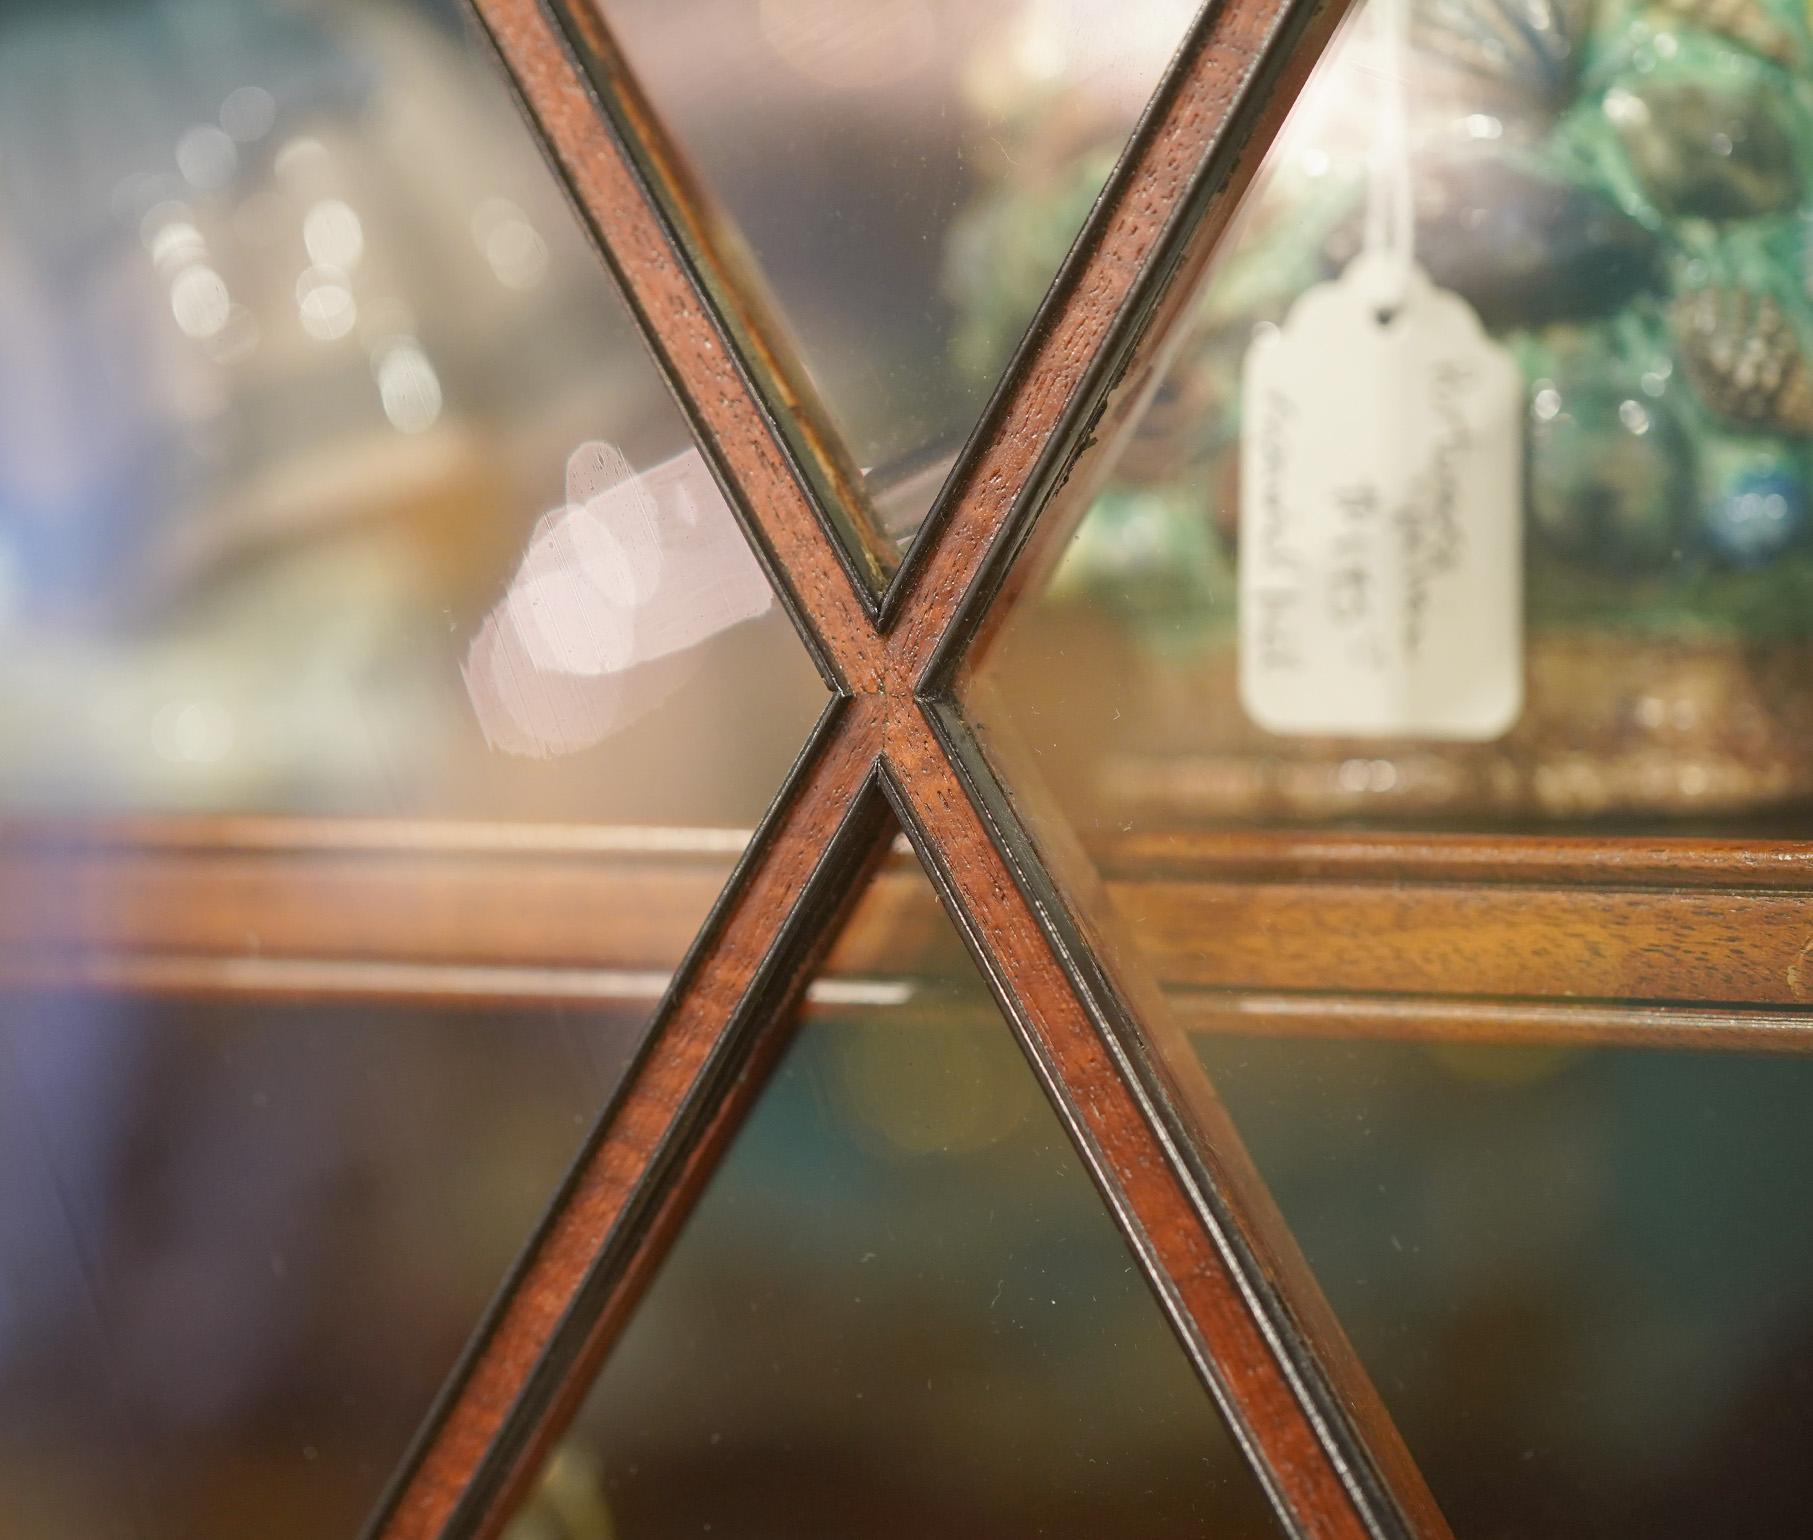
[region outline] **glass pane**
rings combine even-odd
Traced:
[[[1598,1049],[1460,1047],[1386,1042],[1296,1042],[1203,1038],[1197,1048],[1457,1534],[1489,1540],[1518,1536],[1777,1537],[1813,1504],[1813,1480],[1801,1437],[1813,1416],[1813,1233],[1806,1221],[1803,1174],[1813,1159],[1813,1064],[1802,1058]]]
[[[734,222],[824,407],[863,477],[881,529],[903,542],[923,519],[1196,9],[1196,0],[854,0],[607,0],[603,8],[656,108]]]
[[[640,1029],[634,1015],[446,1013],[361,1006],[234,1007],[9,994],[0,1013],[0,1477],[10,1535],[148,1540],[316,1540],[356,1534],[617,1077]]]
[[[12,811],[211,810],[751,822],[824,696],[488,54],[444,0],[184,1],[77,7],[31,0],[0,18],[0,583],[0,804]]]
[[[825,985],[595,1385],[574,1429],[510,1534],[513,1540],[651,1540],[678,1535],[919,1537],[930,1533],[1072,1536],[1254,1536],[1274,1533],[1263,1501],[1016,1044],[916,867],[887,873],[854,914],[851,955],[887,957],[899,976],[837,979]]]
[[[10,1533],[176,1540],[352,1535],[368,1513],[641,1034],[651,1007],[825,701],[818,681],[463,9],[431,0],[149,0],[135,5],[10,4],[0,16],[0,1010],[0,1476]],[[557,1013],[571,999],[614,1002],[595,1019]],[[406,1009],[319,1000],[464,1001]]]
[[[1780,948],[1756,950],[1758,892],[1676,891],[1665,860],[1639,874],[1652,833],[1805,834],[1813,798],[1813,605],[1804,388],[1813,323],[1804,266],[1812,52],[1802,9],[1765,0],[1738,9],[1411,0],[1401,43],[1375,0],[1336,38],[1221,244],[1153,391],[1109,448],[1076,527],[1049,522],[1024,554],[1031,580],[961,687],[970,721],[1111,967],[1153,1005],[1147,1033],[1183,1097],[1220,1096],[1458,1535],[1776,1535],[1813,1497],[1794,1434],[1813,1412],[1813,1250],[1800,1199],[1813,1071],[1802,1058],[1686,1051],[1681,1042],[1755,1044],[1800,1000],[1792,909]],[[1522,701],[1503,723],[1430,726],[1417,670],[1390,672],[1481,550],[1511,551],[1432,654],[1470,702],[1507,668]],[[1506,374],[1502,416],[1468,415],[1437,392],[1438,312],[1472,325],[1452,357]],[[1310,395],[1285,369],[1306,327],[1351,316],[1356,347],[1316,361],[1346,400],[1294,424],[1280,413]],[[1408,231],[1427,280],[1364,309],[1348,297]],[[1398,716],[1364,722],[1340,686],[1367,665],[1401,691]],[[1280,658],[1300,672],[1323,726],[1282,713],[1264,682]],[[1497,480],[1447,470],[1485,442],[1503,449]],[[1343,839],[1354,829],[1491,834],[1485,839]],[[1493,652],[1491,599],[1521,632],[1508,655]],[[1387,131],[1394,80],[1406,99],[1401,153]],[[1460,424],[1447,462],[1430,450],[1429,425]],[[1393,225],[1393,186],[1408,182],[1407,225]],[[1596,833],[1577,845],[1495,835]],[[1365,467],[1351,482],[1301,467]]]
[[[1804,832],[1813,798],[1813,572],[1804,391],[1813,318],[1804,283],[1804,234],[1813,211],[1798,158],[1813,136],[1802,12],[1767,0],[1736,10],[1414,0],[1402,67],[1416,258],[1435,284],[1469,305],[1516,370],[1504,429],[1524,470],[1502,533],[1525,554],[1489,575],[1524,631],[1506,663],[1523,701],[1507,727],[1450,737],[1420,728],[1287,732],[1265,726],[1240,691],[1265,612],[1238,599],[1270,559],[1241,503],[1243,430],[1267,419],[1241,388],[1249,347],[1301,318],[1295,302],[1343,272],[1364,241],[1368,167],[1378,153],[1382,57],[1370,5],[1341,36],[1298,103],[1206,276],[1188,333],[1074,534],[1046,536],[1041,579],[983,665],[992,703],[975,711],[1004,756],[1017,736],[1082,831],[1319,822],[1476,829],[1598,824],[1626,829]],[[1301,545],[1307,612],[1342,624],[1341,550],[1332,527]],[[1498,665],[1480,621],[1437,649],[1467,677],[1484,681]],[[1408,547],[1381,544],[1361,571],[1368,582],[1409,581]],[[1351,411],[1304,424],[1305,442],[1338,443]],[[1408,376],[1350,380],[1354,395],[1412,391]],[[1423,474],[1407,449],[1394,475]]]

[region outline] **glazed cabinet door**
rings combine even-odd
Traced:
[[[1813,1381],[1813,426],[1813,30],[1790,0],[633,0],[28,0],[0,14],[0,1501],[6,1534],[158,1540],[627,1540],[963,1534],[1379,1540],[1772,1537],[1808,1528]]]

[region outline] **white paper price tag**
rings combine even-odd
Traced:
[[[1387,271],[1386,259],[1362,253],[1339,278],[1305,293],[1279,328],[1257,338],[1244,361],[1239,552],[1239,659],[1241,701],[1258,725],[1280,734],[1417,736],[1458,740],[1491,740],[1512,726],[1522,706],[1521,380],[1510,354],[1488,338],[1465,301],[1432,285],[1420,269]]]

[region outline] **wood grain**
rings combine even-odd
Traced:
[[[1515,1045],[1792,1053],[1813,1052],[1813,1013],[1752,1008],[1581,1001],[1431,999],[1400,995],[1278,994],[1184,989],[1168,992],[1169,1005],[1184,1029],[1192,1033],[1275,1037],[1418,1041],[1460,1045]]]
[[[1042,504],[1074,468],[1117,386],[1157,355],[1153,318],[1176,315],[1186,299],[1177,278],[1205,251],[1283,111],[1265,88],[1301,78],[1340,7],[1255,0],[1211,6],[1197,22],[1102,197],[928,528],[880,609],[816,500],[828,476],[798,462],[800,400],[792,399],[727,271],[714,271],[712,231],[594,8],[564,7],[565,34],[536,0],[476,0],[479,10],[720,475],[831,677],[853,700],[843,728],[809,765],[792,801],[753,851],[655,1027],[652,1042],[508,1295],[387,1521],[386,1537],[493,1532],[663,1249],[781,1031],[736,1033],[753,1009],[798,998],[819,922],[854,889],[849,862],[814,883],[876,765],[884,768],[960,924],[1179,1327],[1293,1532],[1306,1536],[1446,1535],[1439,1514],[1326,1315],[1312,1281],[1274,1242],[1271,1205],[1222,1130],[1205,1128],[1217,1190],[1200,1192],[1143,1080],[1099,1020],[1075,961],[1059,955],[1044,919],[922,713]],[[867,539],[851,488],[835,488],[844,527]],[[721,1082],[713,1074],[732,1044],[742,1044],[736,1076]],[[1320,1398],[1324,1379],[1340,1388],[1338,1406]],[[755,955],[787,959],[764,974]]]
[[[856,871],[826,872],[824,863],[835,836],[868,778],[879,743],[880,714],[869,700],[852,700],[807,758],[676,984],[635,1063],[468,1361],[448,1403],[382,1522],[385,1540],[424,1540],[447,1532],[456,1514],[482,1496],[479,1528],[501,1525],[511,1496],[570,1409],[606,1337],[606,1323],[627,1307],[682,1212],[712,1149],[726,1136],[740,1099],[725,1093],[699,1129],[682,1126],[733,1022],[744,1012],[791,917],[809,943],[856,885]],[[582,1344],[566,1362],[553,1355],[604,1250],[633,1216],[640,1230],[633,1247],[643,1258],[617,1281],[616,1301],[578,1329]],[[760,1026],[775,1031],[789,1016],[786,993],[803,985],[803,963],[784,975]],[[552,1372],[565,1383],[535,1406],[525,1426],[514,1414],[535,1380]],[[659,1156],[675,1162],[674,1180],[659,1192],[647,1180]],[[502,1462],[493,1457],[493,1445],[514,1431],[521,1441]],[[497,1486],[476,1495],[473,1481],[484,1472]],[[869,842],[879,849],[886,832],[878,826]]]
[[[957,923],[1189,1349],[1294,1535],[1313,1537],[1447,1536],[1447,1528],[1206,1084],[1179,1078],[1193,1054],[1157,1052],[1174,1017],[1153,994],[1142,1035],[1114,1024],[1092,959],[1067,952],[1024,835],[985,807],[927,718],[987,617],[1049,561],[1154,379],[1194,281],[1342,7],[1303,0],[1225,0],[1194,26],[897,582],[877,601],[889,562],[850,467],[710,209],[590,5],[474,0],[551,154],[743,523],[842,700],[683,962],[678,959],[726,873],[729,849],[655,850],[631,837],[322,827],[290,842],[281,826],[11,832],[0,858],[0,971],[25,985],[261,991],[441,991],[448,1000],[593,990],[593,998],[648,999],[679,962],[647,1042],[465,1363],[378,1525],[384,1540],[493,1534],[573,1408],[780,1049],[802,992],[890,836],[873,778],[883,771]],[[1187,1021],[1374,1023],[1384,1018],[1581,1029],[1644,1001],[1658,1023],[1692,1000],[1697,1033],[1760,1031],[1765,1009],[1813,997],[1801,976],[1807,863],[1794,853],[1649,845],[1602,856],[1585,846],[1253,839],[1106,852],[1107,894],[1134,973],[1153,963]],[[846,977],[897,969],[920,923],[902,900],[873,936],[851,933],[830,961]],[[1015,561],[1041,514],[1039,549]]]
[[[1516,835],[1200,831],[1126,834],[1095,846],[1100,865],[1110,874],[1249,876],[1278,880],[1385,883],[1576,885],[1662,889],[1705,887],[1728,891],[1813,891],[1813,847],[1803,842],[1682,837],[1589,837],[1558,832]]]
[[[380,1523],[385,1540],[496,1532],[652,1272],[781,1041],[792,1006],[887,831],[862,812],[872,770],[884,766],[959,922],[1194,1357],[1293,1532],[1308,1537],[1445,1536],[1446,1529],[1233,1137],[1192,1101],[1200,1158],[1184,1159],[1170,1141],[1165,1113],[1090,996],[920,710],[976,596],[1001,582],[1034,514],[1089,450],[1090,428],[1157,356],[1153,319],[1178,313],[1188,272],[1204,255],[1282,110],[1262,88],[1303,74],[1338,7],[1235,0],[1204,13],[1140,128],[952,483],[953,491],[881,612],[816,498],[829,482],[860,557],[868,540],[854,494],[828,454],[803,469],[795,455],[816,419],[763,342],[754,309],[740,308],[682,169],[592,10],[569,10],[570,37],[536,0],[477,0],[477,6],[719,477],[847,707],[815,747],[676,980],[637,1062],[479,1339]],[[204,888],[181,959],[265,956],[269,928],[297,949],[284,960],[383,963],[355,916],[404,908],[401,884],[384,891],[370,851],[315,854],[312,898],[264,853],[219,848],[170,852]],[[516,918],[494,931],[500,967],[608,972],[659,947],[710,877],[674,885],[660,913],[646,866],[631,890],[600,894],[600,868],[533,851]],[[71,927],[122,952],[184,897],[164,868],[115,851],[100,871],[83,854],[25,868],[0,921],[18,953],[40,957]],[[455,945],[469,895],[499,878],[487,854],[455,853],[441,863],[430,902],[398,924],[399,966],[471,966]]]
[[[645,999],[658,995],[723,885],[747,835],[736,831],[236,821],[167,820],[0,830],[0,986],[117,988],[218,996],[516,1002]],[[1703,1046],[1709,1030],[1690,1013],[1707,1005],[1797,1009],[1813,1001],[1813,854],[1803,848],[1682,840],[1627,844],[1535,837],[1238,836],[1116,841],[1097,847],[1103,898],[1123,919],[1122,938],[1170,994],[1199,989],[1267,996],[1266,1030],[1314,1032],[1318,998],[1373,996],[1421,1004],[1419,1034],[1448,1019],[1466,1037],[1550,1031],[1525,1004],[1592,1003],[1566,1030],[1632,1041],[1619,1013],[1638,1012],[1647,1044],[1665,1045],[1675,1024]],[[836,942],[827,968],[841,978],[937,972],[948,934],[898,854],[878,875],[875,901]],[[1520,1007],[1483,1013],[1472,1006],[1496,998]],[[1366,1018],[1386,1031],[1382,1006]]]
[[[961,601],[988,566],[999,582],[1032,518],[1095,444],[1097,421],[1121,385],[1149,375],[1172,328],[1151,323],[1159,311],[1174,319],[1295,95],[1344,10],[1343,3],[1280,4],[1275,0],[1236,0],[1207,8],[1185,42],[1057,278],[996,397],[888,596],[888,672],[896,694],[918,688],[951,630]]]
[[[1393,1523],[1394,1514],[1368,1512],[1366,1495],[1327,1457],[1313,1407],[1307,1403],[1251,1306],[1251,1279],[1233,1264],[1228,1236],[1204,1220],[1205,1207],[1172,1157],[1063,965],[1029,900],[923,718],[897,713],[888,722],[887,760],[912,826],[951,901],[955,920],[1083,1149],[1111,1206],[1129,1216],[1132,1242],[1167,1284],[1165,1301],[1187,1345],[1192,1346],[1231,1424],[1294,1532],[1319,1539],[1370,1535]],[[1240,1223],[1251,1232],[1283,1229],[1229,1127],[1209,1145]],[[1426,1536],[1447,1534],[1433,1501],[1405,1460],[1394,1500]],[[1320,1295],[1305,1266],[1286,1270],[1274,1260],[1263,1286],[1301,1297]],[[1376,1447],[1398,1442],[1377,1398],[1366,1398],[1376,1420],[1366,1431]],[[1352,1354],[1339,1345],[1340,1373],[1362,1378]],[[1337,1344],[1323,1341],[1324,1359],[1337,1356]]]
[[[594,12],[581,4],[566,12],[607,70],[613,105],[629,115],[637,153],[620,136],[548,8],[534,0],[473,0],[477,10],[661,368],[672,385],[708,459],[819,658],[835,681],[852,690],[872,689],[879,675],[880,650],[870,620],[873,598],[851,565],[849,548],[834,536],[771,413],[752,381],[747,360],[697,264],[708,241],[689,248],[670,220],[684,181],[666,135],[662,134]],[[718,292],[735,287],[724,274]]]

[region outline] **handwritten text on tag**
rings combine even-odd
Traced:
[[[1339,278],[1305,293],[1280,328],[1255,339],[1244,364],[1239,559],[1241,697],[1248,714],[1266,729],[1283,734],[1419,736],[1460,740],[1494,739],[1514,724],[1522,704],[1521,381],[1510,355],[1485,335],[1470,307],[1414,270],[1388,287],[1398,302],[1382,308],[1377,296],[1386,290],[1372,256],[1362,254]]]

